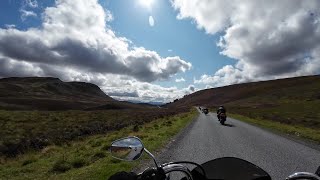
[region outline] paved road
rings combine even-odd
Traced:
[[[190,160],[198,163],[202,163],[216,158],[229,156],[241,158],[249,161],[257,165],[269,173],[273,179],[285,179],[285,177],[293,172],[300,171],[304,171],[315,172],[318,166],[320,166],[320,151],[310,147],[288,139],[251,125],[239,121],[234,119],[228,118],[225,126],[220,125],[215,115],[213,114],[205,115],[201,113],[197,120],[174,142],[170,146],[169,150],[167,150],[158,157],[159,161],[164,162],[180,160]]]

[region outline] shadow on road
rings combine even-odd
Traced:
[[[225,122],[224,126],[231,127],[235,127],[235,125],[226,123]]]

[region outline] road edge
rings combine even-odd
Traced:
[[[159,150],[155,152],[151,152],[155,157],[158,162],[158,163],[162,163],[161,159],[159,159],[159,157],[170,149],[174,143],[178,141],[183,138],[186,133],[193,127],[201,114],[201,112],[199,112],[199,114],[193,118],[190,123],[186,125],[183,129],[171,138],[170,139],[164,147]],[[152,159],[150,158],[151,159],[142,160],[144,161],[140,162],[139,166],[132,169],[132,172],[139,173],[149,167],[154,167],[154,163]]]
[[[315,141],[305,138],[300,137],[290,134],[274,129],[270,128],[260,125],[253,123],[248,122],[240,119],[235,118],[231,116],[230,118],[231,118],[238,121],[245,123],[249,125],[251,125],[260,129],[274,134],[292,141],[303,145],[315,150],[320,151],[320,144],[319,144]]]

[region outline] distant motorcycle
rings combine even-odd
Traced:
[[[209,112],[210,111],[206,108],[204,108],[203,111],[203,113],[207,115]]]
[[[227,113],[221,113],[218,115],[218,119],[221,125],[224,125],[227,117],[226,114]]]
[[[135,137],[127,137],[114,141],[111,145],[110,149],[111,155],[115,158],[122,160],[128,161],[132,161],[138,159],[144,151],[152,158],[155,164],[155,167],[150,167],[138,174],[134,175],[137,180],[170,180],[170,173],[175,172],[182,172],[185,176],[184,180],[272,180],[269,174],[261,168],[245,160],[239,158],[233,157],[224,157],[211,160],[210,159],[205,163],[201,164],[201,165],[194,162],[186,161],[170,162],[162,164],[158,164],[158,163],[153,154],[152,154],[143,146],[142,142],[139,138]],[[297,172],[287,177],[286,180],[320,180],[320,166],[316,172],[317,173],[303,172]],[[197,167],[192,170],[184,164],[189,164]]]

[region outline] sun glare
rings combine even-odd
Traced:
[[[151,10],[152,6],[154,2],[154,0],[139,0],[139,4],[143,7],[149,10]]]

